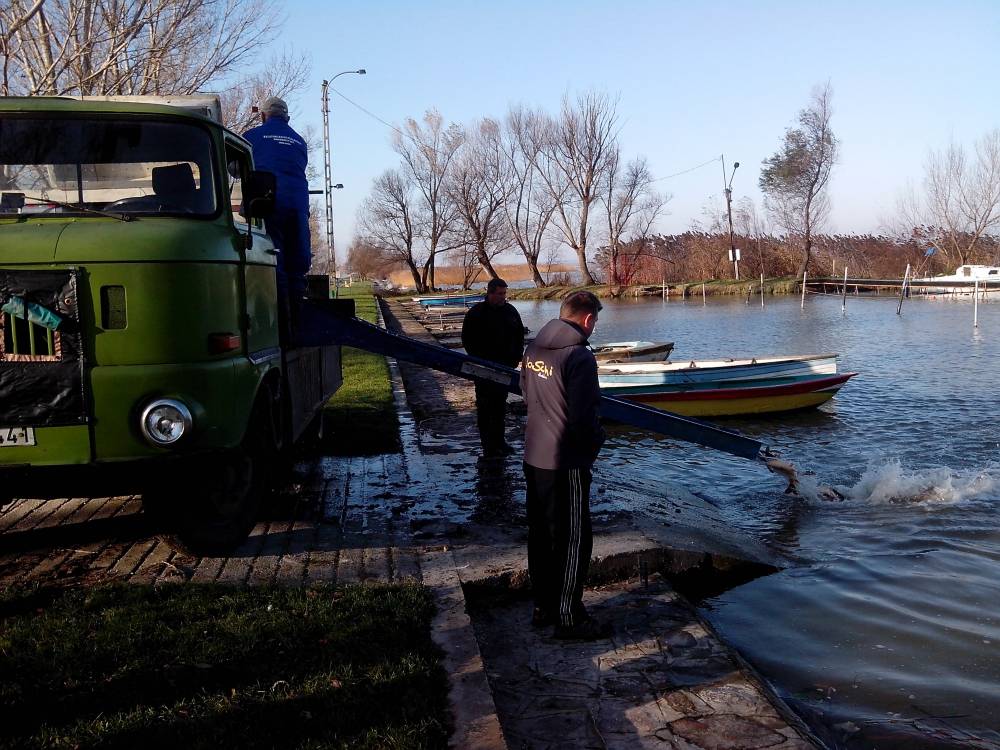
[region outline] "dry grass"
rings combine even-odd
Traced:
[[[527,265],[523,264],[495,264],[494,268],[500,277],[510,283],[530,280],[532,276]],[[463,268],[454,266],[441,266],[436,268],[435,275],[435,283],[440,286],[444,285],[453,286],[462,284],[464,279]],[[557,263],[555,264],[540,264],[539,270],[543,275],[555,273],[570,273],[579,269],[576,265],[568,263]],[[396,286],[405,286],[412,285],[412,277],[409,271],[404,269],[392,272],[389,277],[391,282]],[[472,281],[472,286],[484,286],[488,277],[480,268],[478,277]]]

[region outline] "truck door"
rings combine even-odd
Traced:
[[[244,267],[245,315],[243,335],[247,342],[247,353],[254,359],[278,354],[278,312],[276,296],[276,251],[260,220],[255,218],[249,225],[242,213],[242,184],[250,172],[252,163],[249,151],[238,142],[226,140],[226,155],[229,178],[230,205],[235,231],[234,240],[245,254],[246,260]],[[252,239],[250,248],[245,247],[248,230]]]

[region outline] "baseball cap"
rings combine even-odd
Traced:
[[[264,101],[261,111],[266,114],[279,116],[288,119],[288,107],[285,101],[278,97],[270,97]]]

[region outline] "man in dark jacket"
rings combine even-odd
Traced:
[[[252,146],[255,168],[276,174],[276,194],[273,211],[264,218],[266,230],[280,252],[277,257],[279,296],[287,298],[291,316],[296,318],[306,287],[305,279],[311,264],[308,181],[306,175],[308,152],[304,139],[288,125],[289,115],[287,104],[281,98],[271,97],[264,102],[261,109],[262,125],[249,130],[243,135]]]
[[[592,640],[610,635],[610,627],[590,617],[582,605],[582,593],[593,547],[589,503],[591,468],[605,438],[598,417],[600,394],[596,361],[587,344],[602,306],[594,294],[583,291],[570,294],[560,307],[560,318],[547,323],[528,347],[522,363],[521,388],[527,407],[524,466],[527,488],[527,510],[529,526],[528,565],[535,603],[532,624],[539,627],[554,624],[556,638]]]
[[[524,350],[524,328],[517,310],[505,300],[508,286],[504,279],[496,278],[488,282],[485,302],[476,303],[465,315],[462,331],[462,342],[467,354],[515,368],[520,361]],[[492,457],[505,455],[514,451],[505,441],[505,418],[507,389],[503,386],[485,382],[475,381],[478,426],[484,455]]]

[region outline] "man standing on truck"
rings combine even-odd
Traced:
[[[298,317],[299,306],[306,290],[305,278],[311,264],[309,217],[309,194],[306,173],[308,150],[304,139],[288,125],[289,115],[287,103],[278,97],[270,97],[263,104],[261,110],[262,125],[249,130],[243,135],[252,146],[255,168],[275,174],[277,186],[274,207],[271,213],[264,218],[266,230],[280,252],[277,257],[279,298],[287,297],[293,326]]]
[[[488,281],[485,301],[477,303],[464,316],[462,331],[462,344],[468,354],[476,357],[515,368],[522,357],[524,346],[524,327],[518,312],[513,306],[506,302],[507,284],[502,278],[495,278]],[[475,386],[478,426],[484,457],[498,457],[514,452],[505,439],[505,419],[507,387],[476,379]]]
[[[527,409],[524,466],[527,489],[528,541],[528,567],[535,604],[532,627],[555,625],[555,638],[589,641],[610,636],[610,626],[592,618],[583,607],[582,594],[593,549],[589,502],[591,468],[605,439],[598,417],[600,393],[596,360],[588,345],[602,306],[594,294],[580,290],[563,299],[559,319],[547,322],[524,354],[520,383]]]

